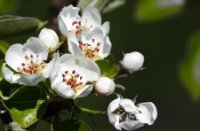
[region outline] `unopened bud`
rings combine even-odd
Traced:
[[[95,85],[95,89],[96,93],[104,95],[109,95],[113,93],[115,89],[115,84],[113,80],[107,77],[101,77],[97,82]]]
[[[125,54],[123,60],[121,61],[120,62],[124,69],[128,70],[130,73],[140,70],[142,68],[144,61],[144,57],[140,52],[134,51],[135,52],[127,53]]]

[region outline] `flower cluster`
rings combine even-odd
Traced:
[[[63,8],[58,17],[58,22],[60,31],[67,39],[67,45],[62,45],[63,42],[59,42],[59,37],[54,30],[46,28],[42,29],[38,37],[31,37],[23,44],[13,44],[8,50],[5,56],[5,62],[2,67],[2,70],[4,79],[10,83],[31,86],[35,86],[43,82],[47,82],[48,78],[50,82],[50,89],[56,94],[62,98],[67,99],[76,99],[82,97],[84,97],[93,92],[97,94],[108,96],[115,93],[115,87],[119,87],[115,83],[114,77],[107,76],[103,74],[99,65],[98,66],[98,61],[105,61],[110,54],[112,45],[108,35],[110,30],[110,23],[106,22],[102,24],[101,16],[98,10],[92,7],[87,7],[83,12],[81,17],[79,14],[79,8],[71,5]],[[135,100],[125,99],[118,95],[118,98],[112,101],[109,105],[107,111],[109,122],[118,130],[133,130],[139,128],[145,124],[152,125],[157,117],[157,111],[155,105],[151,102],[135,104]],[[127,70],[127,75],[142,69],[144,57],[140,52],[132,52],[124,55],[124,58],[119,62],[122,68],[123,69]],[[63,46],[68,46],[69,53],[58,51]]]

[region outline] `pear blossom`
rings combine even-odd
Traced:
[[[45,28],[43,29],[42,29],[39,35],[39,37],[42,41],[43,39],[43,41],[46,45],[48,47],[49,51],[53,51],[57,49],[60,44],[59,41],[59,39],[55,31],[51,29]]]
[[[17,83],[23,85],[35,86],[36,85],[40,82],[49,77],[49,74],[54,64],[55,60],[56,59],[52,59],[49,63],[47,62],[48,54],[48,49],[47,47],[41,39],[33,37],[30,37],[24,45],[20,44],[14,44],[10,47],[6,53],[5,58],[5,62],[3,66],[2,65],[2,70],[4,79],[11,83]]]
[[[92,31],[83,33],[80,37],[79,40],[72,34],[69,34],[68,41],[68,47],[69,51],[73,54],[77,53],[72,51],[75,49],[73,49],[74,45],[78,46],[80,48],[77,51],[82,53],[83,55],[84,56],[91,59],[95,61],[98,60],[103,59],[109,55],[111,50],[111,43],[108,37],[104,38],[103,33],[100,29],[97,28],[93,30]]]
[[[106,96],[112,94],[115,90],[115,84],[113,80],[107,77],[103,77],[99,78],[100,79],[96,82],[95,87],[95,92],[99,94],[106,95]]]
[[[123,68],[127,70],[131,73],[132,73],[141,69],[143,65],[144,61],[144,57],[140,52],[134,51],[135,52],[126,53],[123,58],[120,62]]]
[[[135,101],[118,97],[118,98],[112,101],[109,105],[107,111],[108,118],[110,123],[118,130],[120,130],[124,129],[129,131],[137,129],[141,127],[145,124],[152,125],[156,119],[157,117],[157,110],[155,106],[152,102],[146,102],[135,105]]]
[[[83,12],[83,14],[81,18],[78,13],[80,9],[78,7],[74,7],[71,5],[67,6],[69,7],[64,7],[60,13],[58,17],[60,32],[61,30],[62,34],[68,37],[68,42],[69,50],[72,54],[76,53],[72,51],[72,44],[73,44],[77,45],[80,49],[78,50],[83,53],[83,55],[93,60],[96,60],[103,59],[109,55],[111,50],[111,44],[110,40],[108,36],[110,29],[110,22],[105,22],[102,26],[101,23],[101,16],[99,12],[96,8],[92,7],[87,7]]]
[[[88,95],[93,89],[93,82],[97,81],[99,79],[100,71],[100,70],[96,63],[84,57],[78,57],[71,54],[65,54],[58,59],[54,67],[54,69],[51,73],[50,78],[51,84],[51,88],[59,95],[65,98],[69,98],[68,99],[72,98],[83,97]]]
[[[96,28],[100,28],[103,32],[104,36],[105,36],[109,33],[110,29],[110,24],[109,22],[105,22],[102,26],[101,23],[101,16],[99,12],[96,8],[92,7],[86,7],[84,11],[83,12],[82,17],[78,14],[80,9],[81,8],[75,7],[74,7],[71,5],[68,6],[63,8],[61,12],[59,13],[58,20],[59,28],[62,34],[66,36],[68,36],[68,33],[71,32],[76,36],[80,35],[80,34],[86,30],[92,30]]]

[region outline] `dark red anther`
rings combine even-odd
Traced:
[[[93,44],[95,41],[95,39],[92,39]]]
[[[20,64],[23,66],[25,66],[25,63]]]
[[[77,24],[77,21],[73,21],[75,22],[72,22],[72,26],[73,25]]]

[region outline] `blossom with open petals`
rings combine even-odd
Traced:
[[[152,125],[156,119],[157,117],[157,110],[155,106],[152,102],[146,102],[135,105],[135,102],[129,99],[125,99],[118,97],[118,98],[112,101],[109,105],[107,111],[108,118],[110,123],[118,130],[120,130],[124,129],[130,131],[137,129],[141,127],[145,124]]]
[[[73,54],[77,53],[72,51],[75,49],[73,49],[74,45],[75,45],[80,48],[77,51],[82,53],[84,56],[93,60],[95,60],[94,61],[103,59],[109,55],[111,50],[111,43],[108,37],[105,38],[103,35],[103,32],[99,29],[97,28],[91,31],[82,33],[82,34],[79,39],[79,41],[73,34],[69,34],[68,41],[68,47],[69,51]]]
[[[62,34],[66,36],[68,36],[68,33],[71,32],[76,36],[80,35],[84,30],[92,30],[96,28],[101,28],[101,29],[103,32],[104,36],[105,36],[109,33],[110,29],[110,24],[109,22],[105,22],[102,26],[101,21],[101,16],[99,12],[96,8],[92,7],[86,7],[84,11],[83,12],[82,17],[78,15],[80,8],[76,7],[74,7],[71,5],[68,6],[63,8],[58,17],[59,28]]]
[[[96,60],[103,59],[109,55],[111,50],[111,43],[109,37],[107,36],[110,30],[110,26],[109,22],[105,22],[102,26],[101,23],[101,16],[99,12],[96,8],[92,7],[87,7],[83,12],[83,14],[81,18],[78,13],[79,12],[79,8],[78,7],[74,7],[71,5],[67,6],[69,7],[64,7],[60,13],[58,17],[60,32],[61,30],[62,34],[68,37],[68,42],[69,50],[72,54],[76,53],[72,51],[73,45],[74,44],[80,48],[79,51],[83,53],[83,55],[93,60]]]
[[[50,77],[51,85],[52,89],[61,96],[65,98],[74,98],[87,96],[93,89],[93,82],[94,82],[99,79],[100,72],[99,68],[96,63],[84,57],[83,58],[74,56],[75,55],[69,54],[65,54],[58,59],[54,67],[54,69],[51,73]]]
[[[14,44],[10,47],[6,53],[5,57],[5,61],[6,63],[2,66],[2,70],[4,79],[11,83],[17,83],[23,85],[35,86],[36,85],[40,82],[49,77],[50,70],[52,69],[55,59],[51,60],[48,64],[47,60],[48,54],[48,49],[47,47],[41,39],[32,37],[27,40],[27,41],[24,45],[18,44]]]

